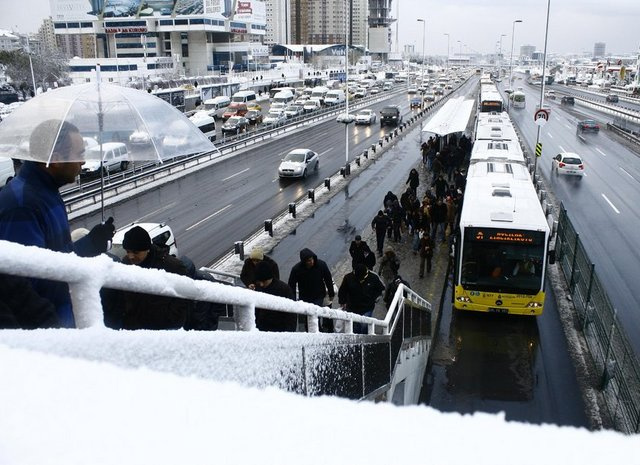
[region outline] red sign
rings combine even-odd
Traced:
[[[251,2],[248,2],[238,1],[236,13],[239,14],[252,14],[252,6]]]
[[[105,27],[105,33],[111,34],[124,33],[147,33],[147,26],[125,27]]]

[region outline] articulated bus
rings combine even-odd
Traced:
[[[479,112],[503,112],[503,99],[501,95],[494,84],[483,84],[480,89],[480,93]]]
[[[454,293],[454,309],[526,315],[540,315],[543,310],[545,294],[545,278],[550,232],[548,223],[529,173],[525,158],[513,125],[507,114],[503,113],[479,113],[477,117],[474,140],[455,250]]]
[[[522,90],[518,90],[513,92],[510,96],[511,101],[511,105],[515,108],[525,108],[526,106],[526,99],[525,94]]]
[[[459,231],[456,241],[454,283],[454,308],[461,310],[526,315],[540,315],[543,310],[545,295],[545,277],[550,231],[548,224],[526,166],[519,163],[496,161],[478,161],[469,167]]]

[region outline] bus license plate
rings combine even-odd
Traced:
[[[497,313],[508,314],[509,312],[507,308],[499,308],[491,307],[487,310],[492,313]]]

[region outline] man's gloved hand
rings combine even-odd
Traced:
[[[88,235],[91,239],[94,245],[101,254],[107,251],[109,247],[109,243],[112,239],[115,232],[114,219],[113,217],[109,217],[106,222],[97,225],[92,228]]]

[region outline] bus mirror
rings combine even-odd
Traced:
[[[556,251],[554,250],[550,250],[548,254],[548,263],[552,265],[553,264],[555,264],[556,256]]]

